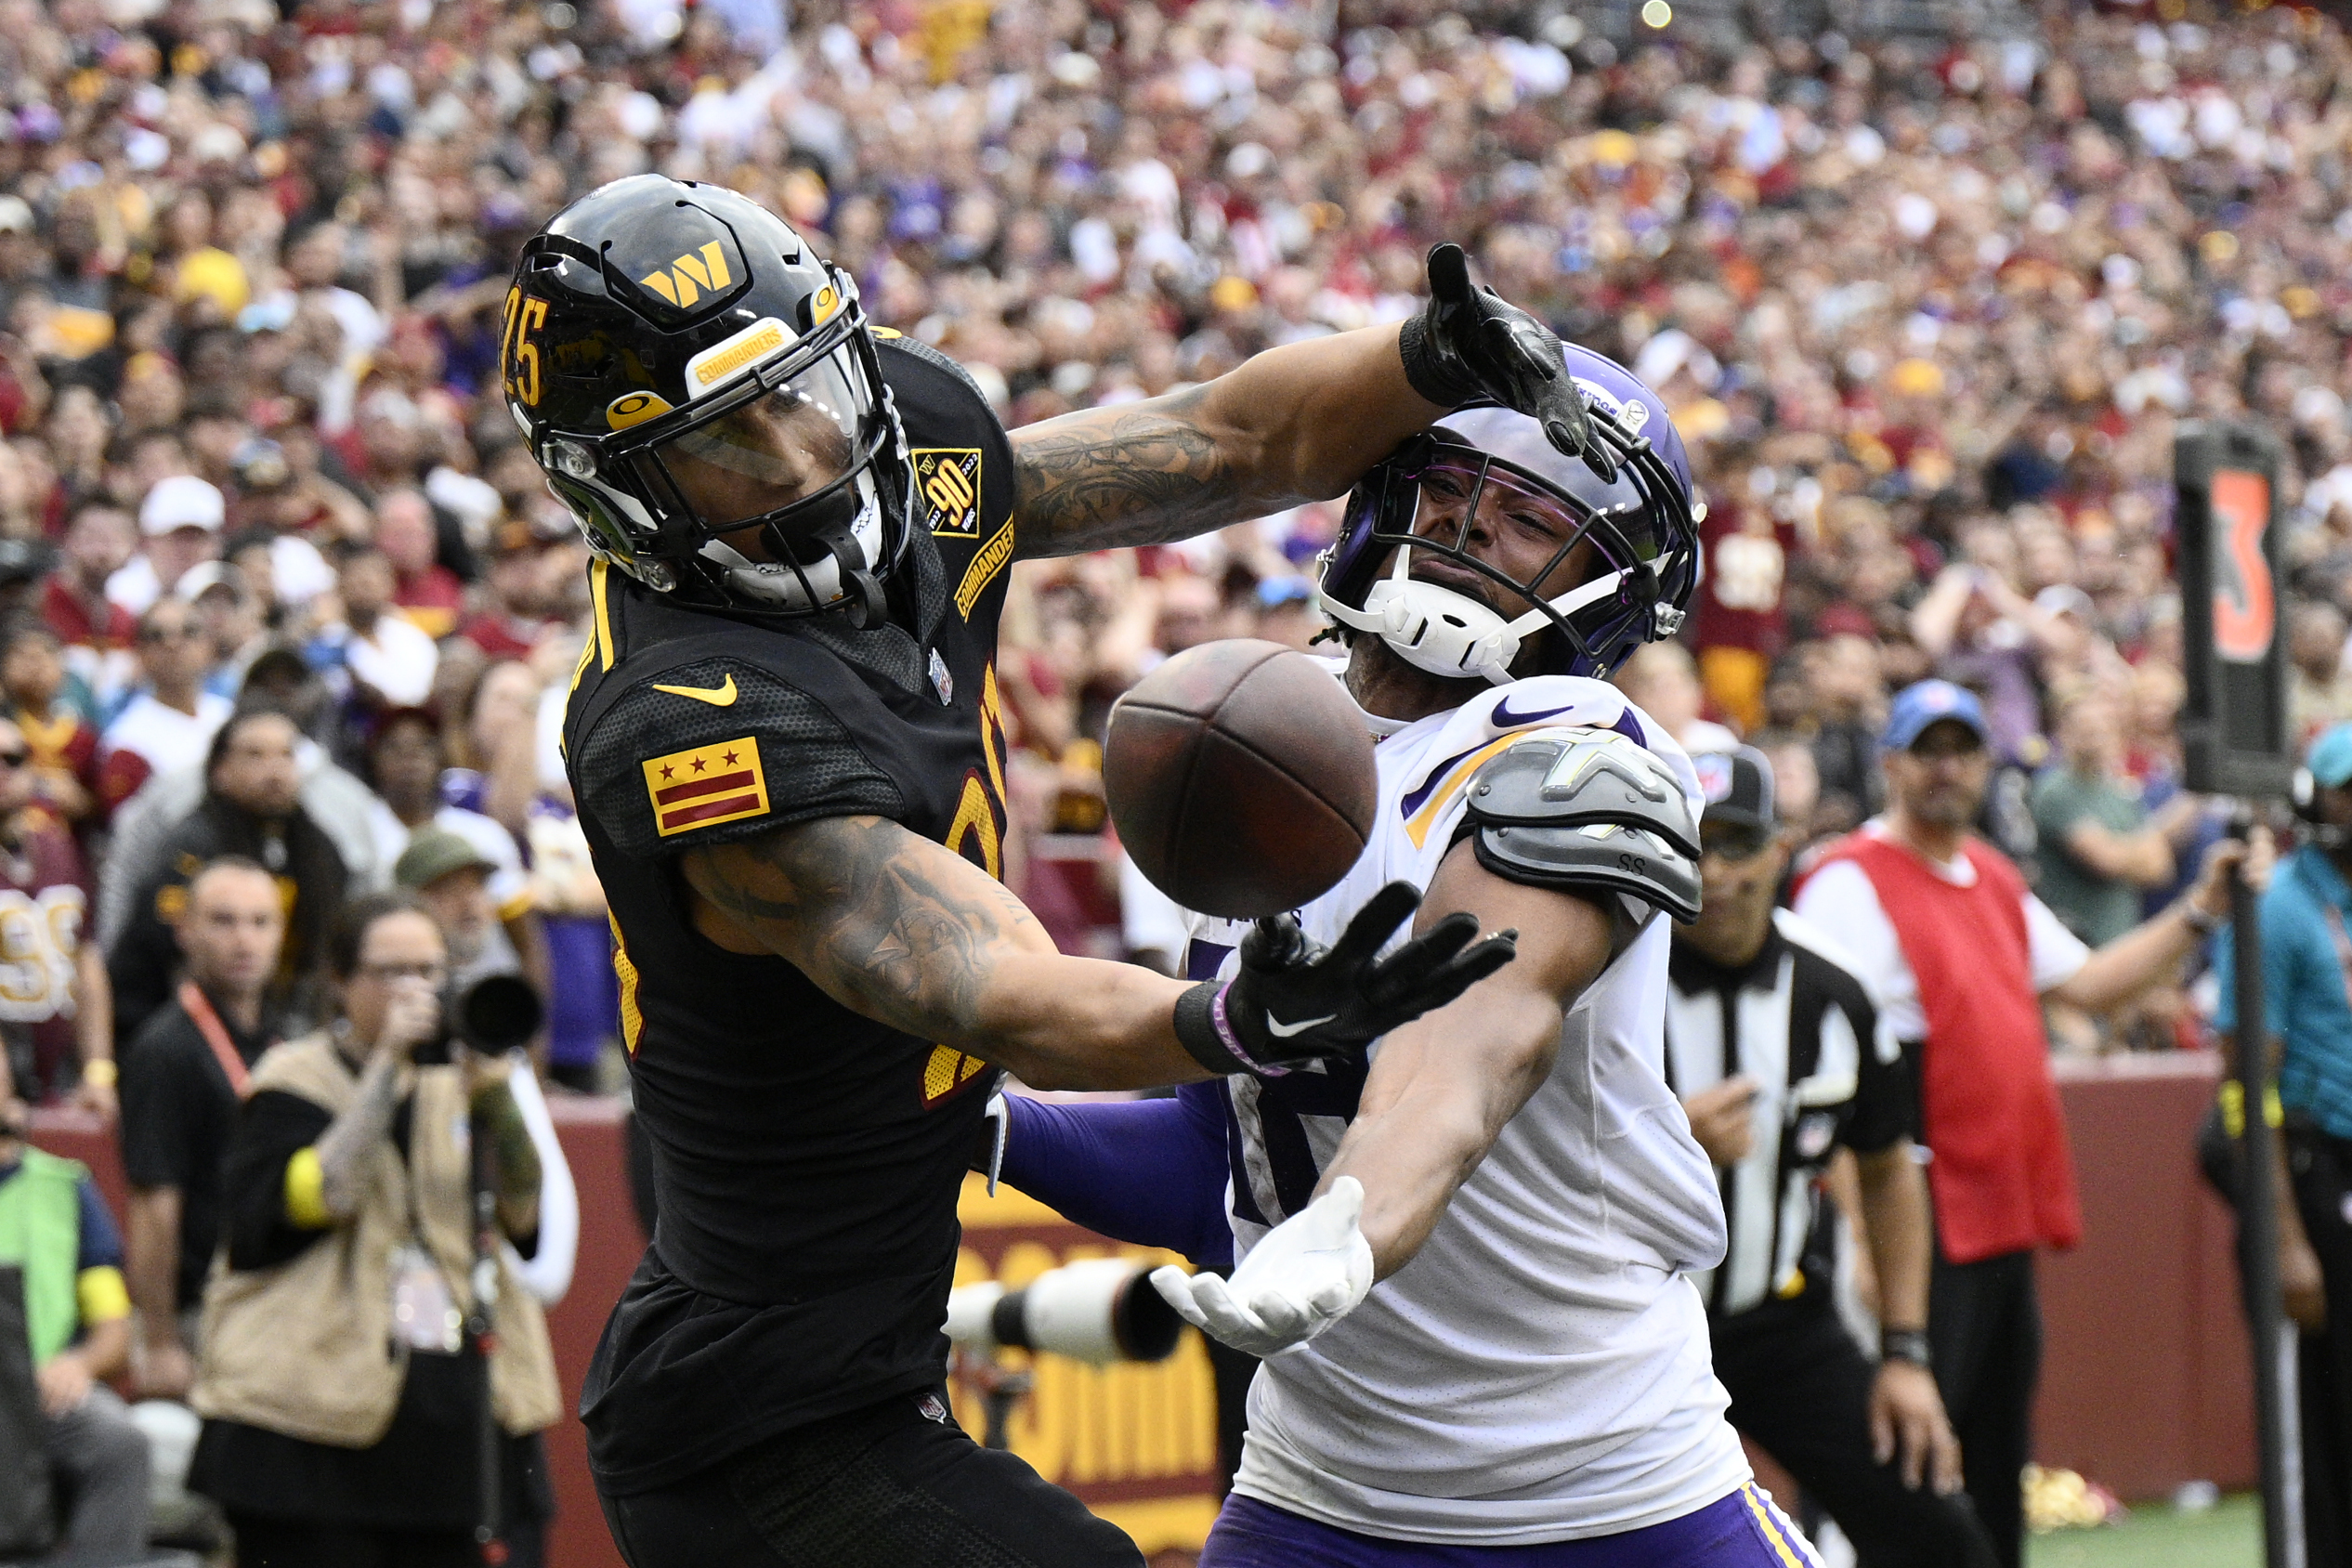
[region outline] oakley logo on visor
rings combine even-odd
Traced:
[[[779,319],[767,318],[692,357],[686,364],[686,380],[690,397],[699,399],[743,374],[754,367],[784,352],[797,338]]]

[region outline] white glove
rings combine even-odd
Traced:
[[[1344,1175],[1308,1208],[1272,1230],[1249,1253],[1229,1281],[1210,1274],[1188,1274],[1172,1265],[1160,1268],[1150,1276],[1154,1287],[1185,1321],[1228,1345],[1263,1359],[1306,1343],[1352,1310],[1373,1284],[1374,1258],[1359,1224],[1364,1197],[1361,1183]]]

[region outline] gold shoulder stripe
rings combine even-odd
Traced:
[[[1008,563],[1013,551],[1015,531],[1013,518],[1009,514],[1006,520],[972,560],[955,595],[955,602],[961,617],[968,621],[978,599],[993,579]]]
[[[595,641],[601,670],[608,672],[613,666],[615,659],[608,606],[608,563],[599,557],[591,564],[592,595],[595,624]]]

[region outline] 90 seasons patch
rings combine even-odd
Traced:
[[[977,449],[917,449],[912,451],[917,490],[922,503],[926,528],[936,536],[976,537],[979,531],[979,501],[981,487],[982,452]]]
[[[692,830],[766,815],[770,808],[756,738],[745,737],[653,758],[641,764],[660,836],[666,837]]]

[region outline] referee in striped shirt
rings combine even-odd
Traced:
[[[1666,1026],[1668,1078],[1719,1173],[1730,1238],[1725,1262],[1705,1280],[1718,1377],[1731,1395],[1731,1420],[1782,1464],[1851,1540],[1865,1568],[1992,1568],[1995,1556],[1963,1492],[1960,1454],[1928,1365],[1926,1332],[1932,1243],[1927,1183],[1914,1156],[1914,1104],[1898,1046],[1831,936],[1774,903],[1792,849],[1774,818],[1771,768],[1760,751],[1744,748],[1693,757],[1708,802],[1701,823],[1704,913],[1694,924],[1674,928]],[[1875,1365],[1837,1315],[1816,1193],[1823,1169],[1841,1145],[1857,1156],[1864,1231],[1879,1281],[1882,1344]]]

